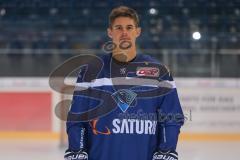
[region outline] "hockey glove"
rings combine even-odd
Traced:
[[[81,150],[77,152],[74,152],[70,150],[66,150],[64,157],[65,160],[88,160],[88,154],[84,151]]]
[[[178,153],[175,151],[168,151],[166,152],[160,151],[156,152],[155,152],[153,156],[153,159],[151,160],[178,160]]]

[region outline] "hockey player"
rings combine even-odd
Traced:
[[[139,26],[139,19],[135,10],[124,6],[121,6],[113,9],[109,16],[109,22],[108,35],[113,41],[112,53],[98,57],[103,64],[100,68],[95,68],[100,70],[94,81],[87,81],[86,78],[87,65],[83,67],[79,74],[76,86],[89,86],[88,91],[81,95],[81,91],[74,92],[72,105],[68,115],[67,130],[69,146],[65,153],[64,160],[163,160],[177,160],[178,156],[176,149],[178,138],[183,121],[183,115],[174,82],[167,68],[162,65],[155,59],[147,55],[137,53],[136,46],[136,39],[141,33],[141,29]],[[81,113],[85,113],[90,110],[98,112],[93,112],[80,121],[76,120],[71,120],[71,115]],[[97,65],[92,62],[88,65]],[[103,110],[109,112],[102,112]]]

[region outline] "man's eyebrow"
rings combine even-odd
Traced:
[[[121,27],[123,25],[114,25],[116,26],[112,26],[115,27]]]
[[[127,27],[134,27],[134,25],[127,25]]]
[[[114,25],[116,26],[112,26],[115,27],[122,27],[122,25]],[[130,25],[132,24],[128,25],[126,26],[128,27],[134,27],[134,25]]]

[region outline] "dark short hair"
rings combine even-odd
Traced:
[[[115,8],[114,8],[109,15],[109,27],[113,27],[112,26],[116,18],[123,17],[128,17],[134,20],[135,26],[138,27],[139,25],[139,18],[137,13],[134,9],[124,6],[120,6]]]

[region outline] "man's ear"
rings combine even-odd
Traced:
[[[107,30],[109,38],[113,39],[112,38],[112,32],[111,28],[108,28]]]
[[[137,36],[138,38],[141,34],[141,27],[138,27],[137,30]]]

